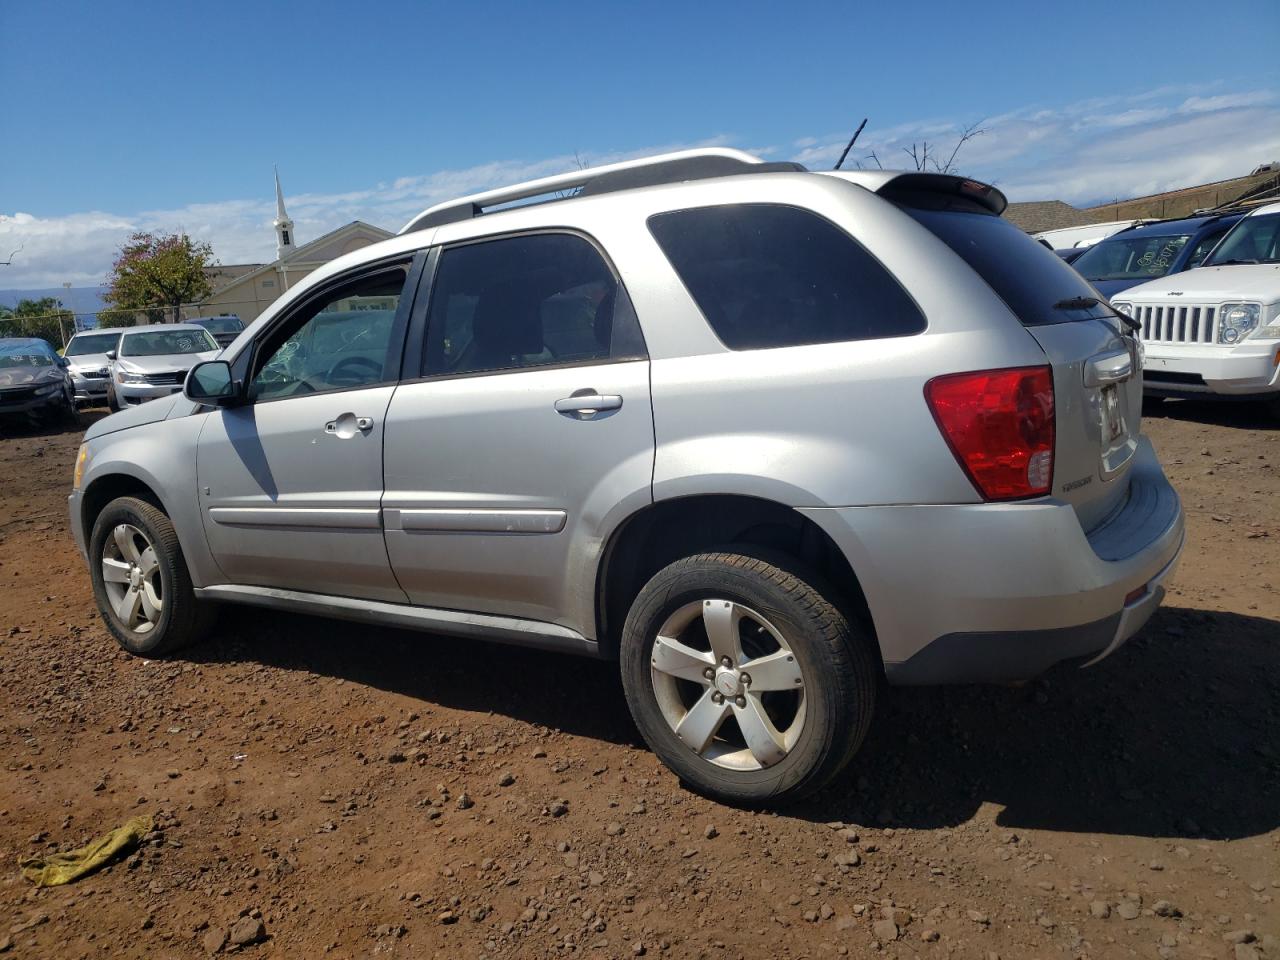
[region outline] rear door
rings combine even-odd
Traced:
[[[1090,530],[1116,506],[1127,490],[1125,479],[1140,436],[1142,393],[1139,344],[1099,293],[1068,264],[1006,220],[956,200],[914,198],[909,195],[893,197],[907,212],[945,242],[995,290],[1043,349],[1054,370],[1056,441],[1053,494],[1073,504],[1084,528]]]
[[[387,416],[383,510],[387,548],[396,576],[414,604],[561,622],[592,636],[593,584],[607,518],[650,501],[654,446],[648,362],[629,298],[598,247],[583,235],[556,232],[496,239],[442,248],[430,284],[429,313],[413,322],[406,358],[406,378],[393,397]]]

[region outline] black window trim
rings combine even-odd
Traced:
[[[591,234],[579,228],[564,226],[546,226],[481,235],[435,245],[430,248],[428,262],[422,273],[409,326],[400,379],[401,385],[494,376],[642,361],[649,360],[647,346],[634,304],[611,257],[601,243]],[[624,301],[631,312],[642,348],[639,352],[620,356],[453,373],[425,374],[427,337],[429,333],[427,321],[434,292],[440,259],[449,250],[477,244],[538,235],[570,235],[585,240],[594,248],[613,277],[617,286],[616,317],[618,308]]]
[[[673,275],[687,294],[691,303],[713,338],[729,353],[751,353],[771,350],[807,348],[874,341],[903,339],[907,337],[924,335],[929,331],[930,323],[929,316],[912,293],[877,255],[845,228],[818,211],[798,204],[767,201],[732,201],[700,204],[655,212],[645,219],[645,225],[650,237]],[[824,222],[845,236],[866,254],[904,294],[924,321],[924,326],[918,331],[886,337],[869,337],[850,340],[838,340],[764,347],[733,348],[726,344],[704,313],[696,297],[652,230],[651,221],[664,215],[729,206],[744,207],[770,207],[792,209],[808,214]]]
[[[420,249],[392,255],[354,267],[325,281],[288,306],[241,351],[231,363],[234,378],[245,382],[245,406],[272,403],[307,397],[363,390],[397,384],[409,323],[428,251]],[[387,360],[384,365],[385,376],[377,382],[299,394],[271,397],[258,397],[250,394],[252,372],[256,369],[258,356],[263,348],[283,327],[287,327],[297,315],[336,290],[362,278],[402,265],[407,266],[406,276],[389,335]]]

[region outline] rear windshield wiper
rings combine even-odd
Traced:
[[[1098,305],[1102,302],[1096,298],[1087,296],[1078,296],[1062,300],[1054,304],[1055,309],[1071,310],[1076,309],[1087,309]],[[1136,332],[1141,331],[1141,324],[1127,315],[1117,310],[1109,304],[1106,304],[1112,313],[1120,319],[1131,331]]]

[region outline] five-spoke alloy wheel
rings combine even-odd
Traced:
[[[133,497],[122,497],[109,502],[96,517],[89,539],[90,568],[96,602],[107,626],[123,648],[138,655],[161,656],[197,640],[208,630],[214,616],[211,606],[197,601],[177,536],[168,517],[155,504]]]
[[[163,603],[163,587],[155,547],[144,532],[132,524],[120,523],[112,529],[111,536],[104,541],[101,561],[104,586],[114,612],[124,626],[140,634],[154,630],[160,621]]]
[[[743,805],[759,805],[798,797],[821,787],[837,774],[860,745],[870,724],[881,670],[870,639],[824,596],[817,577],[778,559],[735,553],[698,554],[671,564],[655,574],[634,600],[623,631],[621,654],[624,689],[636,724],[656,754],[691,787],[713,798]]]

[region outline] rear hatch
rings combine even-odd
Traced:
[[[970,265],[1002,299],[1044,351],[1053,369],[1056,427],[1052,494],[1074,506],[1084,530],[1092,530],[1122,502],[1128,489],[1127,476],[1140,434],[1142,394],[1139,346],[1125,323],[1093,287],[1053,252],[998,215],[1004,206],[1003,196],[986,186],[954,177],[905,174],[878,191],[935,234]]]

